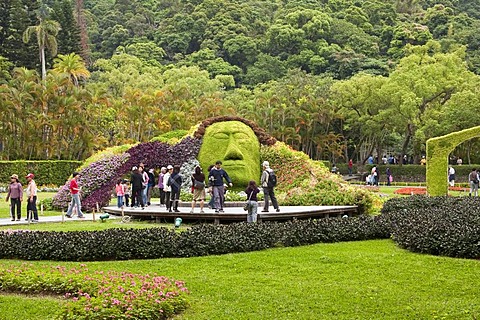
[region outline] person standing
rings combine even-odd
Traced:
[[[129,207],[131,192],[131,187],[129,183],[126,179],[123,179],[122,182],[122,184],[124,188],[124,201],[125,199],[124,205],[127,207]]]
[[[253,223],[257,221],[257,218],[258,202],[257,196],[260,191],[255,182],[255,181],[251,180],[245,192],[247,196],[248,209],[247,214],[247,222],[249,223]]]
[[[143,205],[142,207],[146,205],[148,206],[147,201],[148,183],[149,179],[148,174],[144,169],[144,167],[142,163],[138,168],[139,172],[142,177],[142,187],[141,194]]]
[[[451,166],[450,165],[448,173],[448,177],[449,185],[452,187],[454,187],[455,179],[455,169]]]
[[[159,188],[160,200],[160,206],[165,205],[165,196],[164,185],[163,180],[167,170],[165,167],[161,167],[161,169],[158,180],[158,184],[157,187]]]
[[[213,196],[215,200],[215,213],[224,212],[223,208],[224,204],[224,178],[228,183],[231,188],[233,186],[232,181],[226,171],[222,167],[222,162],[220,160],[216,161],[216,162],[214,167],[210,170],[209,175],[209,180],[212,186]]]
[[[210,200],[208,204],[208,207],[211,209],[215,209],[215,199],[213,193],[213,186],[212,181],[209,180],[208,186],[209,186],[208,190],[209,190],[208,192],[210,196]],[[213,163],[212,165],[209,165],[208,170],[208,174],[214,167]]]
[[[264,161],[262,165],[263,166],[263,170],[261,178],[261,185],[263,189],[264,195],[264,207],[262,212],[269,212],[269,197],[271,200],[274,208],[276,212],[280,212],[280,210],[274,192],[274,188],[276,184],[276,178],[273,169],[270,168],[268,161]]]
[[[173,203],[173,211],[175,212],[179,212],[178,207],[180,197],[181,187],[183,180],[181,175],[180,174],[180,166],[176,165],[173,168],[173,172],[170,177],[168,183],[171,188],[171,203]]]
[[[479,180],[479,176],[477,171],[478,170],[474,168],[469,175],[470,191],[469,196],[473,196],[472,195],[473,192],[474,196],[478,196]]]
[[[151,202],[150,202],[152,194],[152,191],[155,185],[155,180],[154,169],[152,168],[151,167],[148,171],[147,175],[148,175],[147,194],[147,206],[150,206]]]
[[[27,217],[26,221],[31,220],[34,222],[38,222],[38,212],[36,204],[37,198],[37,186],[35,181],[34,180],[34,175],[33,173],[29,173],[26,177],[28,184],[26,191],[27,199]],[[33,213],[33,218],[32,216]]]
[[[172,165],[168,165],[167,167],[167,171],[164,176],[163,179],[164,191],[165,195],[165,199],[166,211],[171,212],[172,212],[171,205],[172,205],[171,200],[171,188],[169,182],[170,177],[173,172],[173,167]]]
[[[133,168],[132,166],[132,171],[130,180],[132,187],[132,203],[131,207],[134,208],[138,207],[138,205],[141,205],[142,209],[144,209],[144,204],[142,195],[143,187],[143,179],[142,175],[139,170],[140,169],[135,166]]]
[[[353,171],[353,160],[351,159],[349,159],[348,166],[348,170],[349,176],[351,176]]]
[[[78,180],[80,176],[78,172],[74,172],[72,175],[73,177],[70,182],[70,191],[72,198],[71,202],[67,210],[66,215],[67,219],[72,217],[72,212],[75,205],[77,208],[77,212],[78,218],[84,218],[83,212],[81,210],[81,204],[80,197],[79,193],[81,189],[82,188],[78,186]]]
[[[206,194],[205,193],[205,176],[201,170],[201,169],[200,165],[195,168],[195,172],[191,177],[193,189],[193,198],[191,206],[192,206],[191,209],[190,213],[194,213],[194,209],[197,201],[200,201],[200,213],[204,213],[204,202]]]
[[[117,199],[117,206],[118,208],[122,208],[124,204],[125,188],[123,184],[121,179],[117,181],[116,188],[115,188]]]
[[[8,192],[6,198],[6,202],[10,201],[10,205],[11,221],[15,221],[15,211],[17,216],[17,221],[21,221],[21,204],[23,197],[23,189],[21,184],[18,179],[18,174],[14,174],[9,178],[11,179],[10,184],[8,187]]]
[[[378,186],[379,178],[378,171],[376,165],[374,165],[371,170],[371,174],[373,179],[373,184],[374,186]]]
[[[388,186],[390,186],[392,181],[393,181],[393,180],[390,168],[388,166],[386,169],[387,185]]]

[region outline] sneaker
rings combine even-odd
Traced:
[[[15,221],[21,221],[21,218],[19,218]]]
[[[278,208],[277,207],[276,212],[280,212],[280,209]]]
[[[263,210],[260,212],[270,212],[267,210]]]
[[[79,219],[84,219],[86,217],[82,215],[83,216],[78,216]]]
[[[194,212],[194,210],[190,210],[190,213],[193,214]]]
[[[174,212],[181,212],[177,209],[175,209]]]
[[[70,218],[72,218],[72,216],[67,214],[66,213],[65,217]]]
[[[37,223],[40,221],[38,219],[34,219],[33,221],[32,219],[32,222]]]
[[[13,219],[12,217],[11,221],[15,221],[14,217]]]
[[[28,221],[30,219],[26,218],[25,221]]]
[[[224,210],[222,209],[219,210],[220,213],[224,213]]]
[[[146,209],[144,208],[146,207],[142,207],[142,210]]]
[[[219,213],[219,210],[215,210],[215,213]]]
[[[200,210],[200,213],[203,214],[204,212],[204,210]]]

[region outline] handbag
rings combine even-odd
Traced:
[[[194,180],[193,187],[195,189],[201,189],[205,188],[205,183],[197,180],[194,178],[192,179]],[[193,175],[192,176],[193,178]]]
[[[252,192],[251,192],[249,197],[247,201],[244,205],[243,208],[246,211],[248,211],[251,206],[250,201],[251,197],[253,193],[253,189]]]

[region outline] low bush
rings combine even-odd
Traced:
[[[54,318],[59,319],[92,319],[168,319],[184,310],[187,306],[186,296],[188,292],[182,281],[174,281],[162,276],[112,272],[90,272],[85,265],[75,268],[67,269],[62,266],[48,268],[43,271],[37,271],[25,264],[18,268],[0,269],[0,291],[11,293],[63,295],[67,302]]]
[[[95,261],[104,260],[147,259],[171,257],[188,257],[260,250],[277,246],[293,246],[323,242],[346,241],[385,238],[389,237],[386,226],[380,223],[377,217],[362,216],[342,219],[334,218],[314,220],[298,220],[282,223],[271,222],[258,224],[237,223],[228,225],[215,225],[205,224],[194,226],[181,233],[165,228],[131,229],[111,229],[99,231],[65,232],[28,231],[12,231],[0,232],[0,258],[35,260]]]
[[[415,252],[463,258],[480,258],[480,218],[478,211],[480,200],[476,197],[437,197],[413,196],[412,197],[391,199],[386,202],[382,210],[381,220],[385,220],[382,224],[390,226],[393,240],[401,247]]]
[[[30,172],[35,174],[35,180],[38,185],[63,185],[68,178],[82,163],[81,161],[47,160],[49,161],[35,161],[20,160],[16,161],[0,161],[0,181],[9,182],[11,174],[18,174],[22,184],[26,183],[25,176]]]

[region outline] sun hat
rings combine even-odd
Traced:
[[[167,168],[168,170],[173,169],[173,166],[172,165],[168,165]]]
[[[11,178],[18,179],[18,175],[16,174],[12,174]]]

